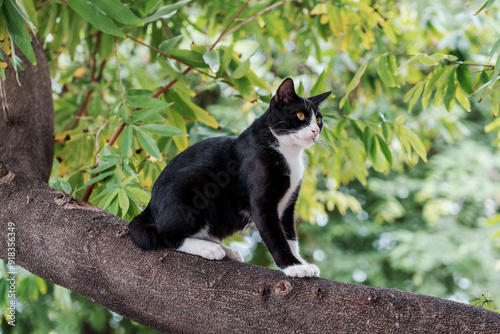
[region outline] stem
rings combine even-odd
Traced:
[[[123,102],[123,103],[127,103],[126,102],[124,94],[124,90],[122,81],[121,77],[119,60],[117,46],[116,36],[113,36],[114,41],[115,53],[116,60],[117,64],[117,72],[119,80],[120,85],[120,89]]]
[[[247,7],[251,0],[248,0],[242,7],[239,11],[232,19],[230,22],[225,28],[219,37],[209,49],[209,51],[213,50],[216,45],[225,37],[226,33],[230,27],[241,14],[246,7]]]
[[[283,1],[276,2],[276,3],[265,8],[253,16],[244,21],[229,31],[228,30],[227,35],[229,35],[244,26],[256,19],[256,18],[269,11],[288,2],[293,2],[297,0],[281,0]]]

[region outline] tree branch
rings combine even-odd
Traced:
[[[132,320],[159,331],[168,333],[291,332],[314,333],[351,332],[387,333],[391,332],[408,333],[435,332],[462,333],[467,332],[500,333],[500,314],[469,305],[408,292],[343,283],[317,278],[289,278],[279,271],[262,268],[225,259],[221,261],[209,261],[202,258],[168,250],[142,251],[129,240],[126,221],[63,193],[52,189],[41,181],[8,171],[0,162],[0,229],[6,232],[9,225],[15,225],[15,262],[36,275],[74,291]],[[0,258],[7,259],[7,238],[4,233],[0,239]]]

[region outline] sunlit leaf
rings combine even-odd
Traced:
[[[127,212],[129,208],[130,202],[129,198],[128,198],[127,194],[123,188],[119,188],[118,195],[118,201],[119,205],[122,210],[122,216],[124,216]]]
[[[232,78],[234,79],[238,79],[242,78],[246,74],[250,67],[250,60],[248,59],[243,62],[235,69],[231,75]]]
[[[144,130],[148,132],[162,136],[187,136],[187,134],[181,130],[175,127],[169,125],[163,124],[146,124],[140,126],[140,129]]]
[[[219,57],[216,51],[212,50],[210,51],[205,51],[203,54],[203,59],[213,73],[217,73],[219,71],[220,67],[220,62]]]
[[[394,78],[393,80],[393,75],[390,71],[388,59],[389,55],[383,55],[379,57],[377,65],[377,72],[380,78],[385,85],[389,87],[394,87],[395,85]]]
[[[457,71],[457,79],[460,85],[464,91],[466,93],[469,95],[473,93],[473,88],[471,75],[467,67],[463,65],[462,66],[458,66]]]
[[[455,98],[455,90],[456,92],[455,79],[456,67],[454,67],[450,72],[448,75],[446,92],[444,96],[444,102],[446,107],[448,111],[451,111]]]
[[[178,35],[159,44],[158,49],[166,53],[174,47],[183,37],[182,35]]]
[[[361,78],[363,75],[372,59],[373,58],[369,57],[365,61],[360,67],[350,82],[346,89],[345,97],[346,96],[347,96],[359,85]]]
[[[201,53],[195,51],[183,49],[171,49],[166,53],[172,57],[181,61],[184,63],[193,67],[200,68],[207,68],[208,66],[205,62]]]
[[[152,137],[151,137],[145,132],[139,128],[136,128],[135,130],[141,146],[145,151],[156,159],[161,161],[162,159],[161,154],[156,143]]]
[[[68,0],[68,5],[78,14],[84,19],[90,23],[99,30],[100,30],[106,33],[120,37],[125,37],[125,35],[118,27],[113,20],[104,14],[95,7],[85,0]]]
[[[387,144],[381,136],[377,134],[378,135],[376,135],[379,146],[381,149],[381,150],[389,164],[390,165],[392,166],[393,162],[393,159],[392,154]]]
[[[181,8],[183,6],[191,1],[192,0],[182,0],[173,4],[167,5],[160,8],[151,15],[143,19],[147,23],[155,21],[159,19],[165,19],[165,20],[171,17],[176,14],[177,10]]]
[[[137,17],[132,11],[118,0],[90,0],[97,8],[103,12],[108,16],[114,20],[126,25],[133,25],[138,26],[143,25],[142,20]]]

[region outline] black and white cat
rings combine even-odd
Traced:
[[[329,96],[331,91],[305,99],[295,93],[293,81],[288,77],[280,86],[271,101],[268,110],[238,137],[217,137],[207,139],[195,144],[176,156],[164,169],[153,186],[151,200],[145,210],[130,222],[129,231],[131,238],[137,245],[146,250],[161,246],[213,260],[220,260],[225,256],[240,261],[244,261],[240,253],[220,243],[222,239],[255,224],[277,266],[288,276],[319,276],[319,267],[308,263],[300,256],[294,220],[294,211],[306,163],[304,150],[318,141],[323,124],[318,105]]]

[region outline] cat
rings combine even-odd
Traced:
[[[219,242],[225,238],[252,225],[256,226],[276,264],[287,276],[304,277],[319,276],[319,267],[306,262],[300,255],[294,219],[294,211],[305,167],[307,162],[304,150],[318,141],[324,123],[318,105],[332,93],[328,92],[308,98],[296,95],[293,80],[288,78],[281,83],[266,112],[258,118],[238,137],[223,136],[206,139],[193,145],[173,158],[161,173],[153,186],[151,199],[146,209],[129,223],[129,233],[132,240],[145,251],[161,246],[213,260],[221,260],[224,256],[243,262],[242,254]]]

